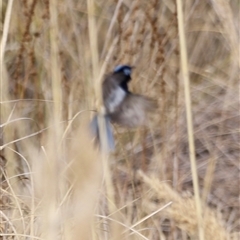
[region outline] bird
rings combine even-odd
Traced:
[[[110,150],[114,150],[114,141],[113,132],[111,127],[111,123],[115,123],[123,127],[130,128],[134,128],[140,126],[145,125],[147,117],[147,113],[154,110],[156,108],[156,104],[154,100],[142,95],[133,93],[129,89],[128,83],[132,80],[131,75],[134,67],[129,65],[117,65],[112,72],[106,75],[102,84],[102,92],[103,104],[105,108],[105,113],[104,117],[106,129],[107,143]],[[96,136],[97,142],[99,142],[99,132],[98,121],[97,119],[98,115],[96,114],[92,120],[91,124],[91,128],[94,136]]]

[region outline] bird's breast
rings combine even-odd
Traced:
[[[113,89],[112,89],[108,97],[105,101],[105,106],[108,112],[108,113],[112,113],[116,111],[116,110],[123,101],[126,96],[127,93],[119,86]]]

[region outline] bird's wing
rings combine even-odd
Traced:
[[[141,95],[135,94],[128,94],[122,103],[119,107],[116,112],[110,115],[112,121],[126,127],[135,127],[143,125],[146,123],[146,117],[147,113],[156,109],[156,103],[151,99]]]

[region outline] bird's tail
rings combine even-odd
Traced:
[[[106,129],[105,133],[104,133],[106,138],[107,146],[106,145],[107,149],[106,149],[109,153],[109,151],[113,151],[115,147],[114,138],[112,129],[109,117],[105,115],[103,118]],[[103,144],[101,143],[100,136],[99,120],[99,116],[100,115],[96,114],[95,115],[91,121],[90,125],[90,129],[92,134],[95,139],[95,144],[101,148],[103,151]]]

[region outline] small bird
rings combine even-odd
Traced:
[[[147,113],[154,110],[156,106],[155,102],[151,99],[142,95],[136,94],[129,91],[128,84],[131,80],[131,75],[133,67],[128,65],[120,65],[115,67],[112,73],[108,74],[105,78],[102,84],[103,101],[106,112],[105,116],[106,130],[106,134],[109,148],[114,150],[114,140],[110,122],[118,124],[124,127],[132,128],[146,124],[146,119]],[[98,126],[97,115],[96,114],[91,123],[91,128],[94,135],[96,135],[99,142],[99,130]]]

